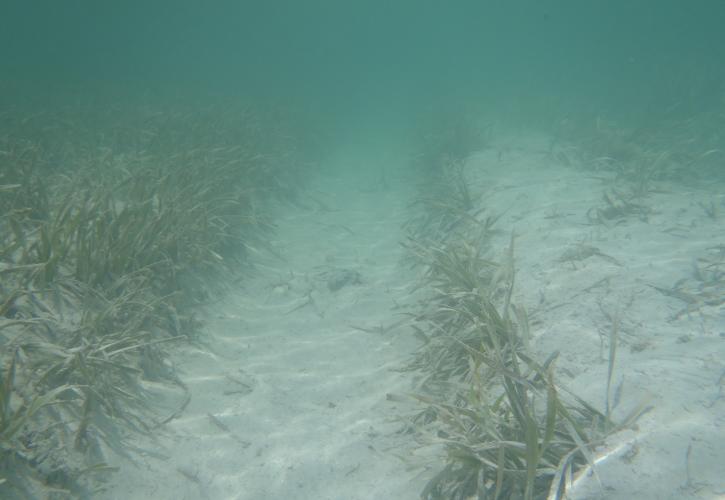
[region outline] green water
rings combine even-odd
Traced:
[[[0,23],[0,78],[3,102],[16,100],[18,92],[35,97],[59,97],[68,88],[84,93],[125,92],[130,95],[231,95],[300,103],[324,115],[338,129],[360,131],[407,125],[421,109],[441,101],[474,101],[485,108],[525,122],[571,111],[629,116],[640,120],[664,106],[679,105],[683,111],[704,109],[721,99],[725,68],[724,3],[717,1],[518,1],[464,0],[451,2],[421,1],[217,1],[101,2],[4,1]]]

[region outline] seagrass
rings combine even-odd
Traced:
[[[300,126],[284,121],[283,112],[273,116],[250,109],[174,107],[152,110],[130,106],[80,106],[5,116],[0,133],[0,373],[0,497],[29,499],[53,493],[88,497],[100,485],[91,478],[113,471],[104,464],[109,452],[135,460],[124,437],[136,433],[151,438],[166,423],[179,416],[189,402],[190,392],[166,363],[171,346],[200,335],[193,308],[221,291],[226,281],[249,268],[252,254],[271,248],[268,241],[274,226],[266,210],[273,199],[286,197],[300,181],[301,163],[313,160],[298,155],[294,136],[286,133]],[[162,381],[179,393],[173,410],[159,408],[146,392],[144,380]]]
[[[409,235],[403,245],[422,272],[416,291],[422,296],[415,311],[409,314],[413,328],[423,344],[405,369],[420,373],[413,397],[426,408],[408,420],[405,430],[412,433],[421,445],[443,451],[443,462],[422,489],[421,498],[428,500],[480,498],[491,499],[564,499],[572,477],[584,467],[593,467],[593,448],[609,435],[632,423],[644,408],[639,408],[621,422],[613,422],[609,397],[616,356],[617,332],[616,323],[611,336],[605,407],[603,412],[560,385],[555,378],[557,353],[553,353],[541,364],[527,350],[530,332],[526,310],[515,303],[514,288],[516,279],[514,234],[500,259],[492,259],[492,238],[497,217],[481,217],[490,212],[477,197],[470,195],[462,169],[442,162],[429,182],[420,183],[421,194],[414,206],[419,210],[408,223]],[[426,157],[447,158],[445,151],[427,152]],[[628,154],[636,154],[637,148],[632,148]]]

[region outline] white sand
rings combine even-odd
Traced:
[[[255,274],[218,304],[205,310],[205,347],[182,347],[172,361],[193,395],[188,408],[159,432],[158,443],[135,443],[153,452],[133,456],[135,462],[119,458],[120,470],[101,499],[416,499],[429,476],[444,462],[404,461],[396,455],[411,456],[411,437],[394,433],[402,425],[396,419],[410,410],[386,399],[386,394],[410,392],[415,376],[396,371],[418,346],[398,307],[411,303],[416,274],[405,267],[401,225],[410,215],[406,208],[414,193],[409,180],[388,175],[388,188],[375,182],[375,175],[329,174],[311,186],[302,200],[311,208],[282,208],[274,243],[286,261],[266,259]],[[643,400],[654,407],[639,420],[639,429],[613,436],[599,452],[597,470],[604,490],[590,474],[576,483],[575,498],[645,499],[725,497],[725,388],[720,378],[725,370],[725,312],[722,306],[706,306],[673,318],[687,304],[648,285],[671,288],[677,280],[691,276],[693,259],[725,240],[724,222],[707,218],[697,201],[722,203],[722,193],[659,185],[668,192],[651,194],[645,203],[654,209],[647,222],[633,217],[614,227],[587,224],[586,211],[600,205],[604,182],[582,172],[558,166],[545,158],[546,140],[516,138],[471,158],[466,172],[475,190],[486,192],[482,202],[498,211],[505,210],[493,248],[504,249],[512,229],[517,236],[517,302],[526,306],[532,319],[532,349],[542,357],[559,349],[559,381],[603,410],[607,365],[600,338],[611,329],[603,311],[620,316],[622,325],[614,385],[623,384],[614,417],[621,417]],[[581,243],[592,245],[622,265],[596,255],[575,263],[558,261],[565,251]],[[362,282],[330,292],[326,283],[333,268],[358,271]],[[362,163],[354,167],[375,172],[379,166]]]

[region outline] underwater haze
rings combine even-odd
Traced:
[[[188,91],[299,100],[334,116],[339,127],[370,119],[380,127],[384,121],[373,117],[408,116],[421,107],[443,99],[476,99],[495,109],[507,102],[519,115],[527,114],[516,103],[558,100],[565,106],[601,107],[622,112],[640,111],[662,100],[695,100],[700,107],[715,98],[723,80],[725,48],[721,31],[724,14],[722,2],[706,0],[693,3],[673,0],[650,2],[604,1],[582,2],[573,0],[525,1],[462,0],[445,4],[434,1],[221,1],[202,4],[190,1],[128,2],[73,2],[6,2],[3,8],[0,51],[3,81],[30,87],[35,92],[50,96],[69,84],[93,90],[108,85],[168,93]]]
[[[84,1],[6,0],[0,3],[0,499],[205,500],[456,500],[725,499],[725,2],[719,0],[210,0]]]

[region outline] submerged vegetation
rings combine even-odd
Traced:
[[[423,500],[466,499],[565,499],[576,478],[582,473],[597,474],[594,466],[596,450],[610,435],[632,425],[646,409],[644,403],[616,421],[612,415],[612,384],[619,338],[619,319],[611,317],[604,409],[596,407],[558,382],[557,351],[538,359],[529,347],[531,336],[527,310],[517,303],[514,233],[504,245],[498,216],[466,180],[467,158],[456,146],[449,154],[446,142],[431,143],[426,137],[446,137],[445,132],[422,134],[424,144],[415,159],[423,179],[407,226],[408,236],[403,246],[422,271],[418,288],[422,298],[411,314],[413,330],[424,343],[406,368],[419,376],[414,400],[424,407],[407,420],[404,430],[416,438],[420,446],[438,451],[442,461],[434,466],[435,472],[422,489]],[[722,180],[725,145],[721,134],[713,133],[724,125],[722,106],[682,117],[682,110],[671,109],[642,126],[627,129],[600,118],[565,121],[549,151],[549,159],[558,164],[593,172],[605,185],[601,203],[583,214],[589,223],[611,227],[636,217],[645,225],[656,211],[649,206],[649,198],[665,189],[666,183],[698,183]],[[722,305],[722,248],[710,247],[707,255],[696,259],[692,274],[669,288],[651,285],[663,294],[681,300],[686,306],[675,317]],[[594,254],[619,266],[619,262],[590,245],[581,245],[561,260],[574,260]],[[697,203],[709,220],[718,221],[720,201],[716,193],[707,201]],[[496,252],[495,243],[504,247]]]
[[[0,123],[0,497],[27,498],[57,494],[84,495],[101,484],[90,479],[109,470],[105,460],[109,449],[127,456],[124,438],[134,432],[153,438],[153,430],[176,417],[188,402],[188,392],[174,372],[166,345],[192,338],[198,327],[192,305],[205,302],[223,280],[213,278],[238,275],[255,253],[264,252],[273,223],[269,215],[269,202],[278,196],[291,197],[309,155],[295,142],[294,123],[278,112],[243,109],[191,109],[186,112],[130,106],[104,109],[82,107],[37,113],[5,112]],[[149,381],[177,388],[177,401],[156,403]]]
[[[417,393],[412,396],[425,407],[404,427],[424,446],[443,450],[445,463],[424,487],[421,496],[424,500],[477,498],[494,499],[563,499],[577,472],[594,465],[594,449],[607,436],[631,424],[642,412],[640,407],[619,423],[612,420],[609,408],[599,410],[558,383],[554,374],[558,352],[538,361],[529,351],[529,324],[525,308],[515,305],[515,235],[511,236],[501,259],[491,257],[498,216],[489,213],[464,179],[465,158],[452,159],[444,152],[434,156],[442,159],[437,169],[426,168],[428,182],[421,183],[419,196],[407,228],[409,235],[404,247],[423,270],[419,287],[424,297],[412,314],[414,330],[424,343],[406,369],[420,373]],[[616,325],[610,337],[609,377],[611,381],[617,345]]]

